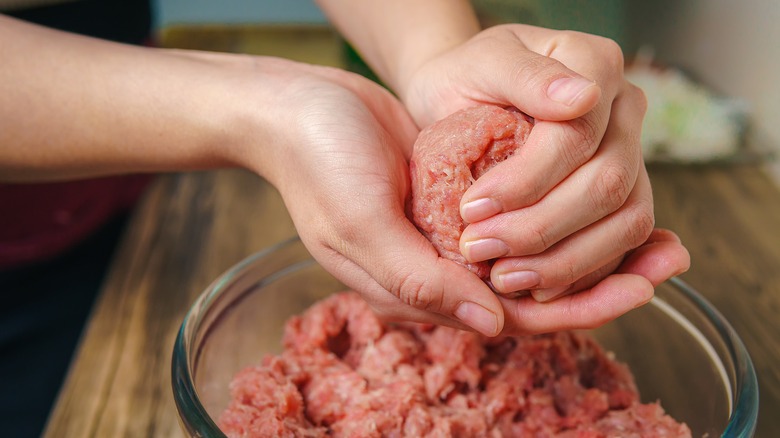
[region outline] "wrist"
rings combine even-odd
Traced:
[[[427,61],[466,41],[479,32],[480,26],[469,0],[398,0],[379,2],[370,2],[362,0],[318,0],[319,4],[333,23],[360,54],[365,61],[388,86],[400,96],[404,95],[411,77]]]
[[[452,28],[447,32],[435,36],[431,35],[426,44],[419,45],[414,41],[407,41],[408,46],[398,56],[397,64],[393,73],[394,79],[392,88],[402,101],[406,102],[408,93],[415,74],[429,61],[436,58],[462,44],[478,33],[478,28],[467,25],[462,27]]]
[[[268,180],[277,189],[291,173],[288,164],[293,164],[298,154],[308,152],[298,150],[302,139],[311,122],[306,116],[311,102],[324,93],[322,85],[341,78],[343,71],[289,60],[283,58],[246,56],[234,67],[235,80],[231,84],[232,90],[226,93],[230,97],[230,102],[222,104],[221,109],[226,109],[228,113],[221,130],[226,136],[219,151],[220,157],[232,166],[245,168]]]
[[[297,119],[300,105],[313,97],[308,87],[318,76],[318,67],[281,58],[188,51],[171,50],[170,54],[190,63],[199,64],[196,68],[187,69],[198,73],[195,77],[187,78],[188,86],[193,92],[187,99],[193,104],[186,110],[180,110],[188,125],[196,132],[187,152],[198,163],[197,168],[228,167],[241,167],[253,172],[277,185],[285,172],[283,166],[292,154],[298,132],[302,127],[301,121]]]

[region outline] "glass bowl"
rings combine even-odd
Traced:
[[[292,239],[249,257],[226,272],[207,288],[194,304],[184,319],[174,347],[172,362],[172,387],[181,425],[186,435],[196,437],[224,437],[216,425],[216,420],[229,403],[229,383],[238,371],[249,365],[258,364],[264,355],[279,353],[284,322],[291,316],[301,312],[317,300],[346,288],[314,261],[300,240]],[[650,303],[592,331],[597,340],[619,360],[628,364],[635,376],[643,402],[660,401],[667,413],[690,426],[694,437],[751,437],[755,429],[758,411],[758,388],[753,364],[742,342],[722,315],[698,293],[679,279],[673,278],[657,288],[655,297]]]

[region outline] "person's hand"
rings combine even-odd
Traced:
[[[408,160],[418,130],[404,109],[388,92],[364,78],[340,70],[289,63],[279,70],[295,79],[286,79],[277,96],[279,105],[287,105],[275,120],[274,147],[262,149],[262,171],[280,191],[303,241],[312,254],[326,269],[363,296],[377,313],[387,319],[425,322],[472,329],[487,335],[536,333],[572,327],[596,326],[627,310],[626,303],[634,300],[611,300],[595,312],[590,312],[603,293],[595,287],[589,295],[595,299],[571,301],[569,306],[549,305],[542,312],[535,307],[544,304],[512,300],[516,305],[507,305],[481,280],[455,263],[441,258],[405,215],[405,203],[409,191]],[[632,268],[626,276],[640,272]]]
[[[408,161],[418,130],[400,103],[387,91],[365,78],[339,70],[288,62],[278,70],[287,76],[277,94],[278,102],[270,102],[271,107],[280,109],[276,118],[273,147],[259,150],[260,171],[279,189],[303,242],[320,264],[351,288],[359,292],[379,315],[387,319],[443,324],[461,328],[469,327],[487,335],[497,335],[503,328],[503,309],[497,297],[483,282],[455,263],[441,259],[431,245],[406,217],[404,205],[409,192]]]
[[[646,304],[653,296],[653,288],[687,268],[690,263],[689,254],[675,234],[667,229],[654,229],[644,243],[615,262],[598,269],[571,286],[578,293],[567,293],[563,296],[548,302],[540,302],[529,296],[514,298],[500,298],[504,307],[506,323],[504,329],[505,333],[538,333],[556,330],[596,328],[635,308]]]
[[[598,307],[603,318],[614,317],[648,300],[654,292],[649,278],[674,276],[688,269],[687,253],[677,239],[638,253],[640,258],[662,258],[667,262],[653,271],[652,267],[634,275],[609,275],[621,262],[624,255],[647,240],[654,226],[652,193],[641,155],[640,132],[647,101],[641,91],[624,79],[622,51],[613,41],[592,35],[513,24],[488,29],[425,62],[407,78],[400,79],[399,94],[419,126],[425,126],[461,108],[481,103],[514,106],[537,120],[528,142],[520,151],[476,181],[462,198],[461,215],[469,224],[461,238],[461,249],[467,260],[476,261],[498,258],[490,277],[498,292],[508,294],[528,290],[540,302],[596,285],[590,293],[576,297],[577,302],[589,308]]]

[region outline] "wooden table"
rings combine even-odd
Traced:
[[[223,271],[250,254],[294,235],[295,230],[277,192],[263,180],[240,169],[161,176],[148,192],[130,224],[93,313],[66,382],[46,430],[47,437],[181,437],[170,387],[170,360],[173,343],[182,318],[198,294]],[[700,291],[727,317],[747,346],[758,373],[761,404],[757,437],[775,437],[780,429],[780,252],[780,191],[757,165],[710,167],[650,167],[655,194],[657,225],[675,230],[690,250],[693,268],[681,277]],[[292,33],[282,29],[206,29],[181,30],[166,35],[168,46],[272,54],[287,54],[296,59],[335,65],[341,64],[339,40],[325,28]],[[305,50],[307,43],[317,50]]]

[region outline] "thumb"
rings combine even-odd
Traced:
[[[368,294],[375,310],[387,319],[427,322],[463,328],[468,327],[487,336],[495,336],[502,332],[504,321],[503,306],[490,288],[477,276],[454,262],[441,258],[428,240],[408,221],[397,222],[383,226],[384,232],[374,234],[354,247],[356,251],[345,248],[341,251],[370,278],[363,278],[358,289],[362,294]]]
[[[601,89],[597,83],[569,69],[560,61],[529,51],[525,51],[522,56],[514,56],[512,71],[521,72],[513,77],[514,84],[496,84],[507,91],[507,97],[514,106],[534,118],[549,121],[559,121],[570,120],[583,116],[596,106],[601,96]]]
[[[571,120],[582,116],[591,110],[598,102],[602,93],[601,87],[593,80],[570,69],[560,61],[535,51],[526,44],[527,35],[498,28],[483,34],[484,41],[471,47],[474,62],[470,63],[472,74],[466,76],[478,81],[472,84],[475,89],[484,91],[497,101],[511,104],[532,117],[544,120],[553,121]]]

